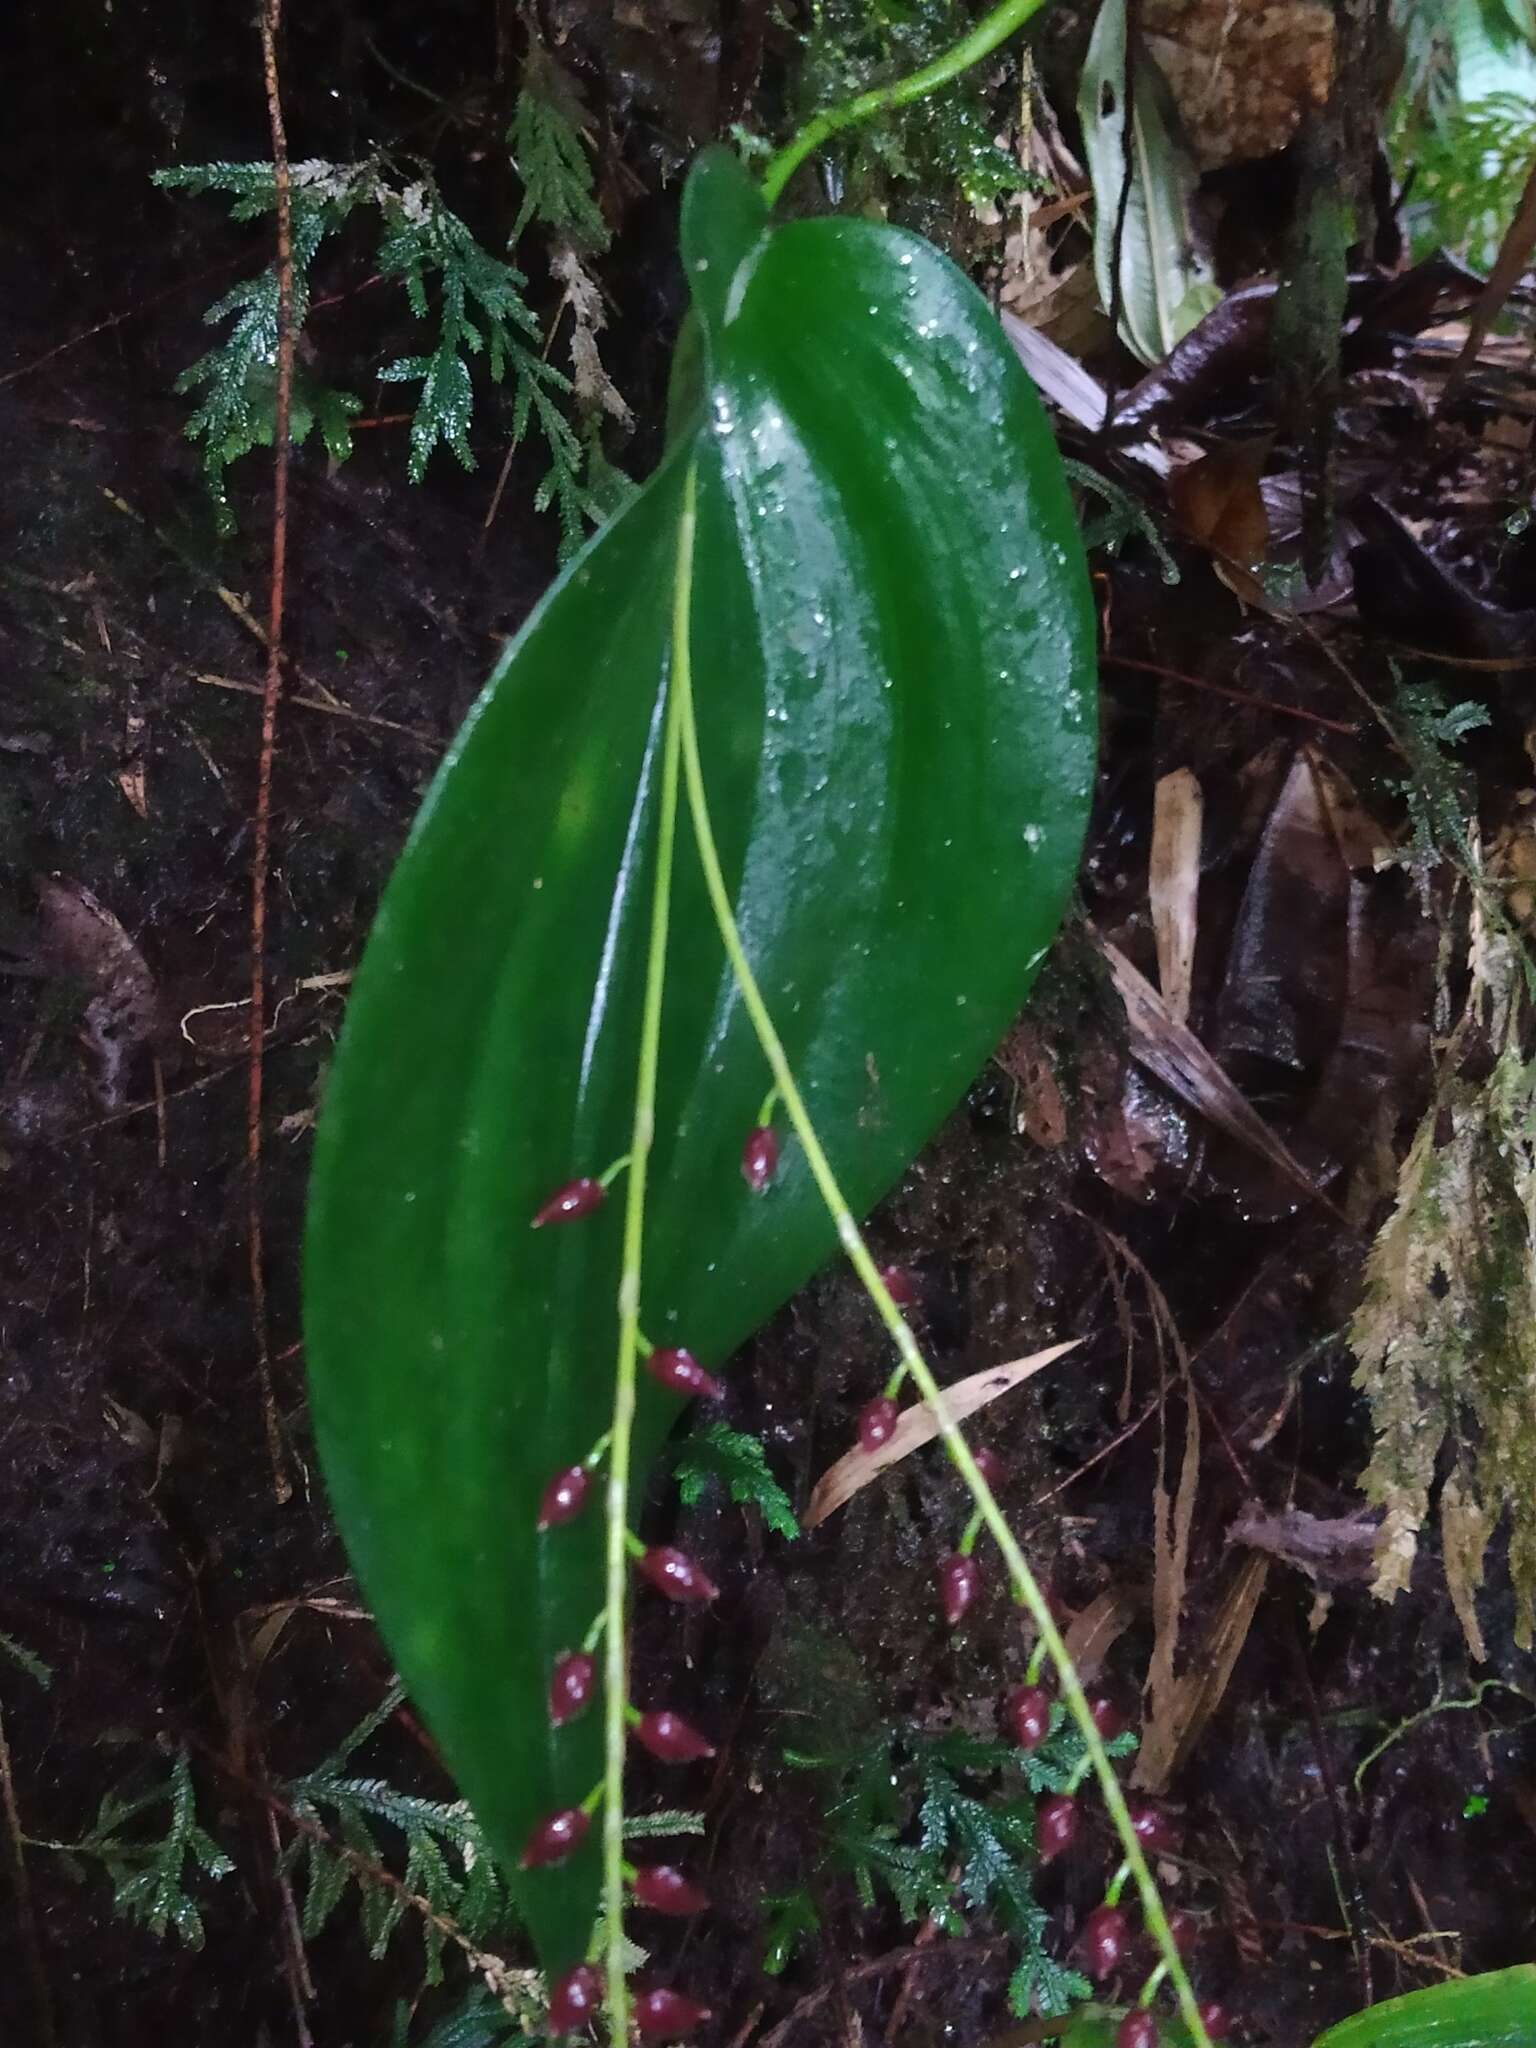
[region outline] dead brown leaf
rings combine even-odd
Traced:
[[[1251,1553],[1228,1581],[1210,1625],[1190,1659],[1186,1674],[1174,1679],[1156,1702],[1145,1723],[1132,1781],[1140,1789],[1160,1794],[1191,1754],[1222,1699],[1249,1632],[1270,1568],[1269,1558]]]
[[[1047,1046],[1033,1026],[1023,1021],[1010,1034],[996,1055],[998,1064],[1018,1087],[1018,1120],[1020,1129],[1037,1145],[1048,1151],[1062,1145],[1067,1135],[1067,1116],[1064,1102]]]
[[[1191,539],[1226,562],[1251,571],[1266,558],[1270,537],[1268,515],[1260,487],[1269,444],[1265,442],[1225,444],[1174,471],[1169,481],[1170,502],[1177,525]]]
[[[1266,1160],[1295,1187],[1328,1208],[1332,1206],[1285,1144],[1253,1108],[1194,1034],[1174,1019],[1159,994],[1117,947],[1102,939],[1095,939],[1125,1008],[1130,1050],[1166,1087],[1236,1140]]]
[[[1137,1617],[1139,1604],[1126,1589],[1111,1587],[1102,1592],[1074,1617],[1064,1633],[1064,1644],[1081,1683],[1087,1687],[1095,1681],[1113,1645]]]
[[[60,975],[79,984],[89,995],[84,1014],[84,1041],[96,1065],[96,1090],[105,1107],[118,1108],[126,1098],[126,1069],[132,1054],[152,1038],[160,1021],[156,982],[140,952],[116,917],[84,886],[54,875],[38,880],[44,954]]]
[[[1185,1431],[1176,1492],[1170,1497],[1167,1482],[1167,1427],[1159,1436],[1158,1464],[1153,1503],[1154,1547],[1153,1586],[1154,1643],[1147,1676],[1147,1706],[1134,1780],[1147,1789],[1163,1789],[1188,1720],[1190,1681],[1178,1674],[1178,1650],[1187,1585],[1191,1536],[1199,1483],[1200,1434],[1198,1405],[1190,1379],[1188,1354],[1169,1315],[1165,1323],[1184,1384]],[[1203,1667],[1203,1658],[1195,1666],[1197,1675]]]
[[[1260,1551],[1303,1571],[1318,1584],[1330,1586],[1369,1581],[1374,1574],[1374,1549],[1379,1530],[1379,1518],[1358,1516],[1321,1518],[1290,1506],[1274,1514],[1256,1505],[1236,1517],[1226,1532],[1226,1543]]]
[[[890,1439],[875,1452],[856,1446],[828,1468],[816,1482],[802,1525],[811,1530],[831,1516],[879,1473],[940,1435],[937,1414],[926,1402],[919,1402],[905,1408]],[[943,1390],[945,1406],[952,1420],[961,1422],[1080,1345],[1081,1338],[1059,1343],[1015,1361],[985,1369]]]

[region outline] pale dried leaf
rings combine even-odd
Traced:
[[[1187,1353],[1174,1335],[1185,1392],[1185,1432],[1177,1492],[1170,1498],[1166,1482],[1166,1434],[1160,1438],[1157,1476],[1153,1504],[1154,1540],[1153,1593],[1154,1642],[1147,1678],[1148,1707],[1134,1778],[1147,1789],[1163,1784],[1187,1725],[1190,1680],[1180,1677],[1177,1666],[1194,1510],[1198,1492],[1200,1438],[1198,1405],[1189,1378]]]
[[[38,883],[44,950],[51,964],[63,976],[80,984],[89,996],[84,1013],[84,1040],[95,1064],[97,1093],[107,1108],[119,1107],[125,1098],[126,1068],[133,1053],[151,1039],[158,1025],[158,996],[155,981],[141,953],[116,917],[84,886],[56,877],[42,877]]]
[[[1271,1163],[1290,1182],[1313,1199],[1329,1206],[1309,1175],[1269,1125],[1265,1123],[1194,1034],[1175,1019],[1156,990],[1113,943],[1095,939],[1124,1005],[1131,1053],[1169,1089],[1237,1141]]]
[[[1137,1617],[1139,1606],[1126,1589],[1111,1587],[1102,1592],[1073,1618],[1062,1637],[1070,1660],[1083,1686],[1092,1684],[1101,1670],[1111,1648]]]
[[[1443,1559],[1447,1585],[1473,1661],[1486,1661],[1486,1649],[1475,1607],[1475,1594],[1483,1579],[1485,1554],[1494,1523],[1471,1489],[1462,1485],[1458,1474],[1452,1473],[1441,1492],[1440,1514]]]
[[[1018,1087],[1017,1118],[1020,1130],[1043,1149],[1055,1149],[1066,1139],[1068,1125],[1065,1105],[1048,1049],[1039,1033],[1025,1021],[1016,1027],[996,1054],[997,1063]]]
[[[857,1445],[825,1471],[815,1485],[801,1526],[812,1530],[840,1508],[880,1472],[935,1439],[940,1434],[937,1413],[924,1401],[905,1407],[890,1439],[876,1451],[867,1451]],[[944,1406],[957,1424],[1030,1378],[1081,1343],[1081,1338],[1059,1343],[1023,1358],[978,1372],[943,1390]]]
[[[1161,994],[1171,1017],[1180,1025],[1187,1025],[1197,928],[1203,800],[1200,784],[1192,770],[1183,767],[1160,778],[1155,789],[1149,873],[1149,895],[1156,946]]]
[[[1212,1621],[1192,1657],[1188,1674],[1175,1682],[1146,1721],[1133,1775],[1134,1785],[1153,1794],[1161,1793],[1188,1759],[1221,1702],[1243,1648],[1268,1577],[1270,1559],[1255,1553],[1245,1558],[1225,1588]]]
[[[586,407],[602,409],[625,425],[633,424],[631,410],[610,378],[602,361],[596,337],[606,324],[606,313],[600,287],[585,269],[573,245],[564,242],[557,247],[549,262],[552,273],[563,286],[573,322],[570,345],[574,387],[577,397]]]

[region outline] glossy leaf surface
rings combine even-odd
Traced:
[[[1536,2039],[1536,1965],[1525,1964],[1499,1971],[1440,1983],[1381,2003],[1348,2018],[1319,2036],[1313,2048],[1528,2048]]]
[[[687,463],[699,476],[690,642],[705,776],[745,944],[849,1199],[862,1213],[891,1185],[969,1082],[1015,1013],[1056,926],[1076,864],[1093,773],[1092,620],[1080,544],[1042,408],[982,299],[927,243],[880,224],[828,218],[773,228],[735,161],[709,152],[684,196],[684,254],[707,357],[702,415],[676,437],[661,469],[554,586],[501,662],[436,781],[389,887],[358,975],[321,1122],[308,1226],[306,1324],[316,1433],[342,1531],[401,1669],[489,1836],[512,1862],[537,1817],[581,1799],[601,1774],[598,1712],[552,1730],[544,1704],[554,1659],[579,1644],[600,1605],[601,1487],[576,1522],[534,1533],[542,1486],[604,1432],[611,1408],[622,1203],[538,1232],[528,1222],[550,1191],[629,1148],[678,514]],[[685,819],[679,837],[641,1311],[646,1333],[715,1367],[837,1248],[798,1146],[786,1142],[771,1188],[749,1192],[739,1162],[768,1079],[731,985]],[[598,1879],[595,1837],[567,1866],[512,1877],[548,1968],[584,1954]],[[646,1381],[637,1432],[637,1484],[680,1405]]]

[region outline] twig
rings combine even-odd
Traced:
[[[199,1742],[196,1746],[228,1778],[288,1824],[298,1834],[321,1846],[343,1861],[363,1880],[392,1892],[461,1952],[497,1996],[528,1992],[536,1982],[536,1972],[511,1966],[502,1958],[478,1947],[452,1918],[438,1910],[386,1866],[330,1833],[327,1829],[296,1811],[266,1780],[258,1780],[207,1745]]]
[[[278,291],[272,542],[267,648],[252,858],[251,927],[251,1008],[248,1039],[247,1164],[247,1235],[259,1387],[275,1495],[281,1505],[292,1496],[292,1482],[288,1475],[272,1379],[264,1259],[262,1204],[262,1138],[265,1014],[265,951],[271,829],[271,802],[278,702],[282,683],[281,654],[285,599],[290,421],[294,358],[291,182],[280,94],[276,46],[282,0],[264,0],[259,24],[274,166]]]
[[[1005,1941],[998,1937],[976,1938],[959,1937],[950,1940],[941,1947],[918,1941],[846,1970],[843,1978],[847,1983],[864,1982],[899,1969],[906,1969],[926,1958],[950,1956],[962,1948],[973,1954],[988,1954],[1006,1946]],[[802,1997],[785,2017],[760,2038],[755,2048],[782,2048],[792,2029],[832,1997],[833,1984],[825,1984]]]
[[[1358,727],[1303,708],[1271,700],[1158,664],[1106,652],[1100,657],[1107,665],[1149,675],[1193,689],[1211,693],[1279,715],[1301,720],[1348,737],[1358,736]]]
[[[1470,1695],[1459,1699],[1446,1699],[1438,1687],[1434,1698],[1427,1707],[1412,1714],[1390,1730],[1367,1754],[1356,1767],[1352,1785],[1358,1797],[1362,1792],[1365,1773],[1384,1753],[1422,1725],[1440,1714],[1478,1708],[1490,1689],[1508,1692],[1531,1704],[1531,1695],[1519,1687],[1497,1678],[1489,1678],[1478,1682]]]
[[[1452,1963],[1409,1942],[1399,1941],[1380,1932],[1367,1935],[1368,1944],[1415,1966],[1433,1969],[1450,1978],[1464,1978],[1467,1973]],[[1349,1941],[1353,1938],[1350,1929],[1327,1927],[1313,1923],[1268,1920],[1254,1922],[1258,1927],[1329,1941]],[[1416,1939],[1442,1941],[1452,1937],[1443,1930]]]
[[[1471,312],[1465,342],[1445,381],[1436,410],[1442,413],[1452,400],[1469,367],[1476,358],[1493,323],[1523,271],[1536,239],[1536,160],[1532,161],[1518,204],[1506,230],[1491,273]]]
[[[1294,1616],[1290,1616],[1290,1648],[1300,1680],[1318,1771],[1332,1819],[1334,1840],[1330,1847],[1329,1862],[1334,1874],[1340,1912],[1355,1953],[1362,2008],[1369,2008],[1375,2001],[1369,1939],[1365,1926],[1365,1908],[1359,1873],[1349,1833],[1347,1817],[1328,1752],[1321,1714],[1306,1652]]]
[[[286,701],[289,705],[309,709],[344,720],[408,737],[421,744],[440,751],[442,743],[438,737],[422,728],[379,716],[361,712],[344,705],[289,691]],[[264,695],[264,686],[245,680],[227,677],[208,672],[195,672],[192,679],[199,684],[245,694]]]
[[[232,269],[240,258],[228,258],[180,279],[176,283],[124,310],[108,317],[53,347],[0,377],[0,389],[32,373],[97,335],[109,331],[149,310],[166,299],[186,290],[209,277]]]
[[[50,1986],[40,1942],[25,1859],[24,1840],[15,1794],[10,1751],[0,1713],[0,1800],[3,1806],[15,1904],[33,1990],[33,2005],[38,2028],[39,2048],[53,2048],[56,2041]]]
[[[1071,1473],[1039,1495],[1030,1504],[1031,1511],[1042,1506],[1079,1480],[1138,1432],[1162,1405],[1160,1396],[1154,1396],[1141,1413],[1127,1424],[1110,1440]]]
[[[287,1980],[299,2048],[313,2048],[313,2036],[308,2025],[305,2004],[315,1999],[316,1991],[310,1969],[291,1879],[282,1862],[282,1844],[275,1813],[268,1807],[265,1815],[268,1838],[279,1895],[284,1939],[285,1976]]]

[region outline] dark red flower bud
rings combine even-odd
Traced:
[[[1027,1751],[1037,1748],[1049,1731],[1052,1699],[1041,1686],[1023,1686],[1014,1689],[1007,1698],[1007,1714],[1016,1745]]]
[[[590,1486],[590,1475],[584,1467],[577,1465],[561,1470],[548,1483],[541,1498],[537,1527],[541,1531],[574,1519],[584,1506]]]
[[[681,2039],[713,2016],[710,2009],[667,1987],[652,1987],[637,1990],[633,2003],[633,2012],[636,2028],[642,2039],[665,2041]]]
[[[1084,1922],[1080,1939],[1088,1973],[1095,1983],[1101,1983],[1117,1969],[1125,1952],[1129,1936],[1129,1925],[1125,1914],[1116,1907],[1101,1904],[1089,1914]]]
[[[1200,1926],[1194,1915],[1182,1909],[1177,1909],[1166,1917],[1169,1935],[1178,1954],[1186,1958],[1191,1952],[1199,1936]]]
[[[1209,2001],[1198,2004],[1197,2011],[1206,2032],[1212,2041],[1222,2041],[1229,2037],[1234,2023],[1231,2014],[1219,2001]]]
[[[997,1453],[985,1447],[973,1450],[973,1459],[988,1487],[995,1492],[1006,1476],[1007,1467]]]
[[[557,1659],[552,1672],[548,1698],[551,1724],[558,1728],[576,1717],[587,1707],[592,1697],[596,1670],[594,1657],[578,1651],[564,1655]]]
[[[669,1709],[644,1712],[634,1728],[635,1739],[661,1762],[676,1763],[713,1758],[717,1751],[683,1718]]]
[[[897,1401],[883,1394],[871,1400],[860,1410],[858,1421],[858,1443],[865,1452],[873,1452],[888,1442],[896,1427],[900,1413]]]
[[[677,1603],[706,1604],[718,1598],[718,1589],[693,1558],[684,1552],[671,1546],[656,1546],[647,1550],[637,1562],[639,1571],[653,1587]]]
[[[586,1176],[568,1182],[556,1190],[536,1212],[531,1227],[537,1229],[553,1223],[574,1220],[591,1213],[603,1205],[606,1199],[606,1191],[601,1182]]]
[[[1068,1795],[1052,1794],[1041,1799],[1035,1809],[1035,1827],[1038,1858],[1041,1863],[1048,1863],[1070,1846],[1078,1833],[1080,1814],[1077,1801]]]
[[[549,2000],[548,2023],[552,2033],[564,2034],[576,2031],[597,2015],[603,2003],[605,1985],[599,1972],[592,1964],[582,1963],[556,1981]]]
[[[750,1190],[756,1193],[763,1192],[774,1178],[779,1160],[779,1145],[776,1133],[770,1126],[758,1126],[750,1132],[744,1145],[741,1160],[742,1175]]]
[[[723,1398],[725,1390],[722,1384],[705,1371],[688,1350],[676,1348],[655,1348],[648,1355],[646,1366],[654,1379],[667,1391],[687,1397],[700,1397],[715,1400]]]
[[[708,1897],[671,1865],[638,1867],[633,1883],[633,1893],[637,1904],[669,1915],[688,1916],[708,1910]]]
[[[955,1554],[946,1559],[941,1568],[939,1578],[942,1604],[946,1623],[952,1627],[957,1625],[972,1604],[981,1584],[980,1568],[973,1556]]]
[[[1125,2015],[1116,2031],[1114,2048],[1158,2048],[1158,2028],[1154,2016],[1144,2008],[1136,2008]]]
[[[1128,1808],[1133,1829],[1145,1850],[1155,1854],[1175,1849],[1179,1839],[1178,1832],[1165,1812],[1160,1808],[1148,1802],[1131,1802]]]
[[[1103,1741],[1110,1742],[1122,1733],[1126,1725],[1124,1717],[1111,1700],[1101,1695],[1090,1698],[1088,1702],[1090,1715],[1096,1730]]]
[[[919,1297],[915,1276],[905,1267],[893,1264],[879,1267],[879,1275],[893,1303],[900,1309],[909,1309],[917,1304]]]
[[[538,1823],[529,1837],[521,1858],[521,1867],[527,1869],[539,1868],[563,1862],[581,1845],[590,1828],[590,1816],[579,1807],[557,1811]]]

